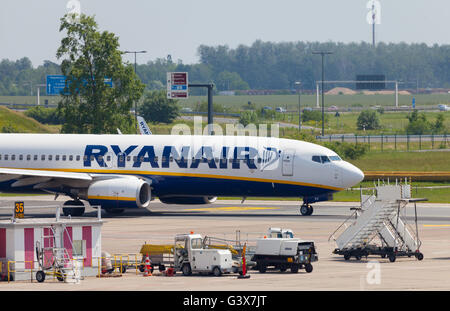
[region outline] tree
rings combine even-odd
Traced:
[[[61,71],[66,77],[66,87],[62,95],[62,99],[58,105],[58,109],[65,120],[61,132],[70,133],[114,133],[118,127],[124,132],[133,133],[133,118],[130,112],[133,103],[141,98],[144,86],[135,74],[133,68],[130,64],[124,65],[122,61],[122,54],[119,50],[118,38],[112,33],[106,31],[100,32],[94,18],[82,14],[78,19],[70,18],[74,16],[66,15],[61,19],[60,32],[64,31],[68,34],[62,39],[61,44],[57,52],[57,59],[64,58],[61,65]],[[112,86],[105,84],[105,78],[112,79]]]
[[[366,111],[362,111],[358,117],[357,122],[357,128],[360,130],[371,130],[378,129],[380,128],[380,124],[378,116],[376,112],[375,111],[365,110]]]
[[[426,133],[430,131],[432,126],[427,120],[425,114],[420,112],[420,115],[416,109],[412,113],[407,116],[408,121],[409,119],[409,124],[407,125],[406,130],[407,134],[417,135],[421,135]]]
[[[444,121],[445,123],[445,118],[443,113],[439,113],[437,117],[435,122],[432,127],[433,127],[433,132],[437,134],[446,132],[446,127]]]
[[[150,122],[159,123],[172,123],[179,115],[179,107],[176,100],[168,99],[165,90],[158,91],[151,91],[146,93],[144,99],[143,103],[139,109],[139,114],[145,119]]]

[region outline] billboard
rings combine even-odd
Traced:
[[[188,97],[188,73],[186,72],[168,72],[167,75],[167,98],[170,99],[182,98],[187,99]]]
[[[378,74],[376,75],[357,75],[356,78],[357,83],[356,84],[356,89],[359,90],[381,90],[386,88],[386,82],[385,75]]]

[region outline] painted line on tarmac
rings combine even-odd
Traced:
[[[186,211],[231,211],[237,211],[256,210],[272,210],[279,209],[281,208],[269,207],[219,207],[215,208],[209,208],[189,209],[184,210]]]

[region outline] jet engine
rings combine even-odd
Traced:
[[[192,205],[209,204],[214,203],[217,199],[217,197],[206,196],[200,197],[196,196],[188,197],[175,196],[172,196],[168,197],[159,197],[159,199],[162,203],[169,204],[187,204]]]
[[[84,193],[80,193],[80,198],[88,201],[92,205],[101,205],[101,207],[106,209],[119,208],[148,208],[151,200],[151,189],[149,184],[143,180],[129,176],[131,177],[116,178],[96,181],[91,184]]]

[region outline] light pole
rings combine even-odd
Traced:
[[[321,94],[322,102],[322,136],[324,136],[324,56],[326,55],[333,54],[332,52],[326,51],[313,51],[312,54],[320,54],[322,57],[322,82],[321,80],[322,86]]]
[[[296,83],[295,81],[295,85],[297,85],[298,93],[298,108],[299,124],[299,133],[301,130],[301,82],[297,81]]]
[[[137,74],[137,64],[136,60],[137,56],[135,55],[143,53],[147,53],[147,51],[124,51],[123,54],[134,54],[134,68],[136,76]],[[136,134],[138,130],[137,111],[137,101],[135,101],[135,123],[136,129],[135,127]]]

